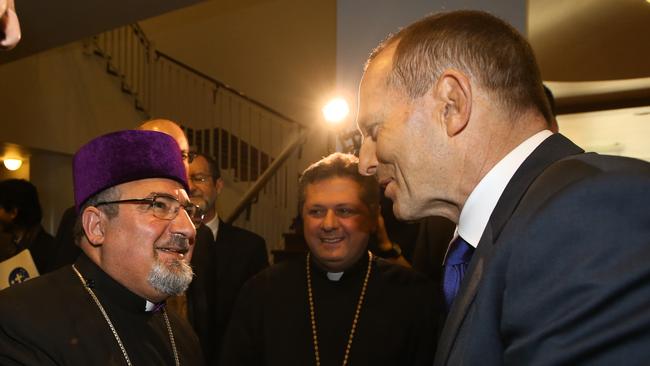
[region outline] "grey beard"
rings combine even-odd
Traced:
[[[174,260],[169,266],[157,259],[149,273],[148,280],[149,284],[154,288],[159,291],[170,296],[180,295],[186,291],[193,278],[194,274],[191,266],[182,260]]]

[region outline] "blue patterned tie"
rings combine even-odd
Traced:
[[[444,269],[443,285],[443,289],[447,311],[451,308],[451,305],[459,290],[469,262],[474,251],[474,248],[459,236],[451,243],[443,265]]]

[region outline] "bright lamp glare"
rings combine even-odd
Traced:
[[[346,118],[349,113],[349,109],[348,104],[343,98],[335,98],[328,102],[322,109],[325,119],[330,122],[337,123],[342,121]]]
[[[22,166],[22,161],[19,159],[4,159],[4,166],[9,170],[14,171],[18,169]]]

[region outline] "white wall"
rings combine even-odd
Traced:
[[[43,224],[47,231],[54,233],[63,210],[73,204],[71,163],[72,155],[80,146],[98,135],[112,131],[134,127],[144,119],[143,115],[135,110],[132,99],[120,91],[119,79],[106,73],[104,63],[96,56],[83,54],[81,43],[75,43],[0,66],[0,79],[2,83],[0,89],[0,143],[18,144],[26,155],[26,165],[19,170],[29,170],[25,177],[37,186],[44,213]]]
[[[84,143],[101,134],[120,129],[132,128],[142,121],[143,115],[135,110],[132,99],[120,91],[120,85],[117,78],[106,73],[104,63],[96,56],[83,54],[81,43],[74,43],[7,64],[0,65],[0,79],[2,83],[0,90],[0,105],[1,117],[0,142],[9,142],[32,148],[72,154]]]
[[[558,116],[558,122],[561,132],[587,151],[592,151],[612,155],[619,155],[637,158],[650,161],[650,107],[635,108],[565,115]]]

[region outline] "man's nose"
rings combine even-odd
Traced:
[[[370,176],[376,174],[378,163],[376,155],[376,142],[368,138],[364,138],[361,145],[359,155],[359,165],[358,169],[360,174],[363,175]]]
[[[181,208],[178,213],[178,214],[172,221],[170,225],[170,229],[172,233],[176,234],[180,234],[186,237],[190,240],[190,243],[194,243],[196,232],[195,226],[192,221],[188,213],[185,209]]]
[[[335,229],[338,227],[338,219],[336,215],[332,209],[328,209],[322,222],[321,226],[323,230],[328,231]]]

